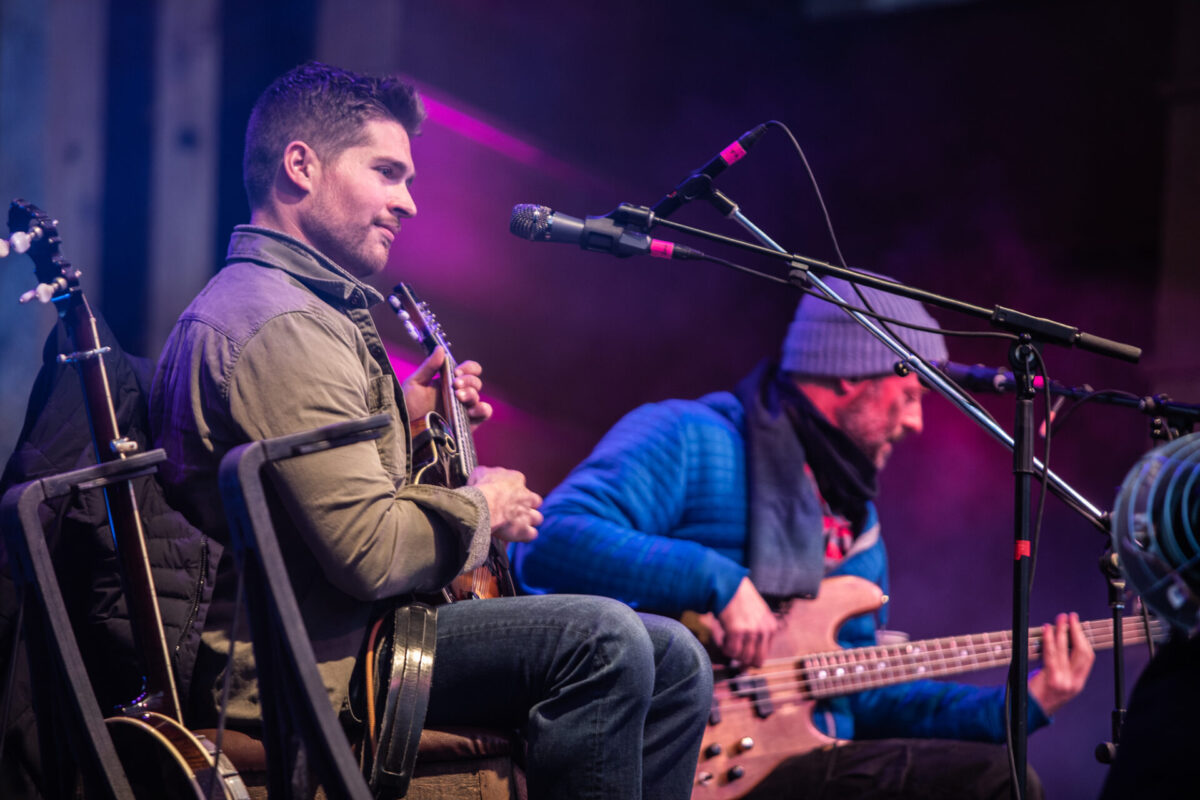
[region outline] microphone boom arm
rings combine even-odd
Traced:
[[[801,286],[812,285],[828,298],[838,302],[846,302],[818,276],[830,275],[881,290],[898,294],[977,317],[991,320],[996,311],[832,265],[813,259],[789,253],[764,232],[738,212],[733,216],[757,239],[767,246],[762,246],[652,216],[650,223],[769,256],[791,262],[790,281]],[[989,434],[1011,450],[1016,446],[1013,437],[996,422],[979,411],[973,402],[939,372],[884,330],[871,318],[852,308],[846,308],[847,313],[897,355],[900,360],[926,380],[929,386],[970,417]],[[1038,476],[1044,478],[1053,492],[1103,533],[1109,533],[1107,514],[1089,501],[1062,478],[1035,458],[1034,468]],[[1124,358],[1133,353],[1140,355],[1140,349],[1120,344],[1120,351],[1112,354]],[[628,213],[637,213],[635,205]]]

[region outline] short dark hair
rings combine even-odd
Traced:
[[[259,208],[266,202],[285,148],[290,142],[298,140],[310,145],[322,160],[333,160],[344,150],[365,142],[364,124],[373,119],[394,120],[402,124],[410,136],[416,136],[426,116],[424,106],[414,87],[395,78],[363,75],[314,61],[296,67],[276,79],[260,96],[251,113],[247,127],[243,160],[243,181],[251,209]]]

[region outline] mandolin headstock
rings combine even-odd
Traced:
[[[448,362],[453,363],[449,342],[436,316],[425,302],[418,299],[408,284],[400,283],[393,289],[393,294],[388,297],[389,303],[403,322],[406,332],[425,349],[426,353],[432,353],[435,348],[440,345],[446,353]]]

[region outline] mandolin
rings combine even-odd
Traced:
[[[448,420],[435,411],[411,423],[413,439],[415,482],[455,488],[466,485],[470,474],[478,464],[467,412],[453,390],[453,380],[457,363],[451,353],[448,341],[436,317],[425,302],[419,300],[407,284],[399,283],[387,300],[403,321],[407,332],[430,354],[439,346],[443,348],[445,359],[440,371],[440,397]],[[493,541],[485,564],[457,577],[441,591],[445,600],[449,602],[514,595],[515,591],[505,552]]]

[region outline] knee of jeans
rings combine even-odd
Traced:
[[[712,661],[707,651],[691,632],[686,630],[686,638],[681,637],[681,641],[686,641],[689,661],[695,670],[696,677],[695,690],[697,694],[703,698],[705,704],[711,703],[714,685],[714,679]]]
[[[602,598],[594,598],[599,602],[596,606],[593,619],[595,633],[610,662],[631,678],[648,686],[652,685],[655,672],[655,657],[654,646],[649,633],[638,614],[622,602]]]
[[[693,686],[696,694],[703,698],[705,706],[711,698],[713,677],[712,665],[708,654],[697,638],[686,627],[672,619],[643,616],[644,621],[656,650],[658,675],[676,683],[688,682]]]

